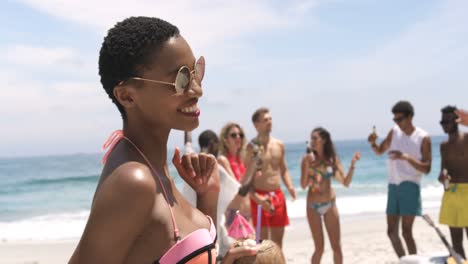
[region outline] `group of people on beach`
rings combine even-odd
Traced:
[[[420,183],[423,174],[430,174],[432,158],[431,141],[427,132],[413,124],[414,110],[413,106],[408,101],[400,101],[392,107],[393,120],[396,124],[389,132],[383,141],[377,143],[377,135],[374,131],[368,138],[372,150],[378,155],[388,152],[389,158],[387,163],[388,175],[388,187],[386,212],[387,218],[387,234],[398,257],[406,255],[404,248],[399,235],[399,224],[401,220],[402,235],[405,242],[408,255],[417,254],[417,249],[412,231],[415,217],[422,215],[422,204]],[[449,226],[453,246],[456,252],[465,260],[465,254],[462,243],[464,228],[468,234],[468,210],[464,206],[468,201],[468,165],[464,153],[468,153],[468,134],[459,131],[458,124],[468,125],[468,111],[460,110],[453,106],[447,106],[441,109],[441,125],[444,133],[448,134],[448,139],[440,144],[441,170],[438,180],[444,184],[444,193],[441,206],[439,222]]]
[[[205,70],[205,57],[195,58],[189,45],[175,26],[161,19],[148,17],[130,17],[118,23],[108,31],[101,48],[99,58],[99,70],[102,86],[121,114],[124,128],[114,132],[104,146],[108,150],[103,159],[104,166],[93,200],[88,221],[80,241],[68,263],[217,263],[285,263],[281,250],[285,227],[289,224],[285,198],[281,188],[281,180],[292,197],[296,199],[296,192],[286,165],[284,144],[271,136],[272,118],[268,108],[260,108],[253,113],[252,122],[258,134],[247,144],[245,133],[239,124],[229,123],[222,129],[219,137],[212,131],[205,131],[199,136],[200,152],[175,150],[172,161],[180,177],[193,190],[195,198],[189,202],[177,188],[169,172],[167,161],[167,140],[172,129],[191,131],[198,126],[200,111],[196,103],[203,94],[201,86]],[[409,102],[397,102],[392,111],[396,125],[379,145],[375,131],[368,137],[375,154],[381,154],[389,150],[389,179],[387,212],[388,234],[398,257],[405,254],[398,235],[398,224],[402,221],[403,236],[410,254],[416,253],[416,247],[411,231],[415,216],[421,213],[420,179],[422,173],[429,173],[431,166],[431,143],[427,133],[411,124],[415,112]],[[320,126],[311,132],[311,151],[304,156],[301,163],[301,187],[309,189],[307,199],[307,215],[315,247],[311,263],[319,263],[324,249],[323,222],[329,235],[335,263],[342,263],[339,216],[331,183],[332,177],[347,187],[351,183],[356,163],[360,158],[359,151],[353,155],[347,171],[338,157],[330,133]],[[466,219],[459,212],[464,200],[458,197],[464,192],[463,183],[468,182],[462,157],[468,141],[457,129],[455,118],[459,117],[464,124],[468,118],[465,111],[456,111],[452,108],[443,108],[442,126],[450,139],[441,145],[442,165],[449,173],[441,175],[440,181],[450,180],[450,193],[446,192],[440,220],[451,226],[452,239],[462,237],[459,226]],[[224,219],[223,225],[228,225],[238,212],[255,226],[260,224],[260,239],[274,241],[273,246],[266,249],[257,245],[239,244],[216,251],[220,218]],[[238,181],[238,188],[224,211],[218,212],[218,201],[223,200],[223,186],[219,182],[226,176]],[[256,214],[261,214],[261,223],[256,222]]]
[[[258,132],[257,136],[248,143],[243,129],[239,124],[230,122],[223,127],[218,137],[214,131],[210,130],[203,131],[199,137],[199,146],[202,153],[208,153],[217,158],[219,177],[228,177],[238,182],[241,187],[245,186],[246,193],[241,197],[235,196],[227,207],[221,207],[218,203],[218,218],[219,222],[218,235],[222,234],[221,228],[230,226],[237,213],[241,214],[246,220],[255,226],[260,225],[260,239],[265,240],[272,240],[281,249],[285,228],[289,223],[286,206],[286,200],[281,187],[281,181],[283,181],[292,198],[296,199],[296,192],[286,165],[284,144],[270,135],[272,128],[272,118],[270,112],[267,108],[259,108],[252,116],[252,122]],[[221,241],[228,241],[219,236],[220,242],[218,253],[223,254],[230,244],[221,245]],[[223,189],[233,187],[226,185],[221,185],[220,199],[224,198]],[[261,214],[261,222],[257,223],[257,214]],[[191,141],[188,137],[190,133],[186,133],[186,141]]]
[[[241,186],[250,186],[249,197],[241,198],[235,197],[227,209],[218,206],[218,210],[225,211],[225,216],[218,214],[218,221],[224,217],[225,221],[220,221],[217,234],[221,237],[223,225],[229,226],[236,212],[241,214],[256,227],[260,224],[260,236],[262,240],[271,240],[282,248],[285,227],[289,224],[285,197],[281,189],[282,180],[291,197],[296,200],[296,192],[287,168],[284,144],[279,140],[271,136],[272,126],[272,117],[269,109],[263,107],[256,110],[252,116],[252,122],[258,134],[247,143],[246,137],[243,129],[239,124],[230,122],[225,125],[218,136],[211,130],[203,131],[198,138],[201,153],[209,153],[217,157],[220,177],[230,177],[238,181]],[[324,249],[324,237],[322,227],[322,218],[328,233],[334,253],[335,263],[342,263],[342,257],[340,241],[340,228],[338,211],[335,202],[335,194],[331,185],[331,178],[335,179],[347,187],[351,184],[356,162],[360,159],[360,153],[356,152],[353,156],[347,174],[336,152],[330,133],[320,126],[312,131],[309,149],[301,162],[301,187],[309,189],[307,200],[307,214],[316,250],[313,256],[313,263],[319,263]],[[220,241],[220,253],[226,252],[226,245],[221,245],[222,238],[218,237]],[[190,133],[186,133],[186,142],[191,143]],[[232,188],[222,184],[220,196],[223,196],[223,188]],[[260,223],[256,222],[258,213],[262,214]]]

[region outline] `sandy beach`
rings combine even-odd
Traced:
[[[398,259],[392,248],[389,240],[386,234],[386,229],[385,214],[378,214],[351,216],[346,216],[341,218],[342,247],[344,259],[344,263],[399,263]],[[301,264],[309,264],[314,248],[310,232],[306,220],[301,220],[293,221],[285,236],[285,243],[286,247],[285,252],[288,263]],[[418,255],[445,255],[446,251],[444,246],[434,230],[421,218],[416,218],[414,226],[414,235],[418,249]],[[325,237],[325,251],[322,259],[322,263],[333,263],[333,256],[328,237]],[[428,212],[432,219],[436,222],[438,219],[438,212]],[[439,227],[448,239],[450,239],[447,228],[443,226]]]
[[[373,214],[345,216],[341,220],[344,263],[399,263],[386,235],[385,214],[381,214]],[[78,241],[34,242],[14,242],[2,241],[0,245],[0,264],[62,264],[66,262],[74,249]],[[305,218],[291,220],[291,224],[287,229],[285,237],[285,252],[288,263],[299,264],[309,263],[313,250],[313,243],[307,222]],[[446,250],[434,230],[427,225],[421,218],[415,220],[414,234],[420,255],[430,255],[435,253],[445,254]],[[325,252],[321,263],[332,263],[332,252],[326,237]],[[434,211],[429,213],[435,222],[438,218],[438,213]],[[441,227],[444,234],[449,238],[447,227]]]

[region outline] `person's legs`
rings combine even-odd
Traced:
[[[398,187],[398,201],[400,212],[399,214],[402,215],[402,230],[403,236],[407,246],[408,254],[417,254],[417,249],[412,230],[415,216],[421,216],[422,207],[422,203],[420,187],[419,185],[413,182],[407,181],[403,181]]]
[[[315,249],[311,261],[312,264],[319,264],[324,251],[324,241],[321,216],[312,209],[308,207],[307,210],[307,216],[309,225],[314,243]]]
[[[412,232],[415,216],[402,216],[402,229],[403,237],[406,243],[408,254],[417,254],[417,250],[415,241],[414,240]]]
[[[343,259],[341,246],[341,242],[339,214],[336,205],[333,205],[324,216],[324,220],[326,229],[329,237],[331,246],[333,250],[334,262],[336,264],[343,264]]]
[[[405,252],[402,245],[398,232],[398,228],[400,219],[400,215],[387,215],[387,234],[397,255],[399,258],[405,255]]]
[[[271,240],[274,242],[282,249],[282,243],[284,235],[285,228],[283,227],[270,227],[270,230]]]
[[[257,205],[253,199],[250,199],[251,203],[251,215],[253,216],[251,219],[253,223],[253,227],[257,230],[257,224],[260,224],[261,227],[260,232],[260,239],[263,240],[270,239],[270,215],[268,214],[263,210],[261,210],[261,223],[257,223],[257,215],[258,209]]]
[[[449,226],[452,243],[454,250],[464,258],[465,258],[465,254],[463,246],[463,228],[451,227],[450,228]],[[467,230],[467,235],[468,233],[468,228]]]
[[[400,257],[404,256],[405,254],[399,235],[399,231],[398,229],[400,218],[399,212],[398,195],[398,186],[394,184],[388,184],[387,205],[386,211],[387,217],[387,234],[396,253]]]
[[[272,203],[275,209],[274,214],[269,217],[270,231],[271,240],[272,240],[282,249],[282,243],[284,235],[285,226],[289,225],[289,220],[286,205],[286,201],[283,192],[279,189],[274,192],[271,198],[272,199]]]
[[[268,227],[261,227],[260,239],[263,240],[270,239],[270,228]]]

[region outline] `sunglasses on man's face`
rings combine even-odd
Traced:
[[[454,124],[455,122],[455,120],[453,119],[449,120],[442,120],[438,123],[441,123],[439,124],[443,126],[446,125]]]
[[[183,66],[179,69],[175,79],[174,83],[165,82],[137,77],[132,77],[128,79],[146,81],[155,83],[164,84],[170,85],[174,87],[176,94],[182,94],[190,88],[190,82],[194,79],[201,85],[204,76],[205,70],[205,60],[203,56],[202,56],[196,61],[193,72],[187,66]]]
[[[393,120],[395,123],[399,123],[403,121],[406,117],[407,119],[407,116],[399,116],[401,117],[397,117],[393,118]]]
[[[244,139],[244,134],[240,133],[231,133],[229,136],[234,139],[236,139],[238,137],[242,139],[243,137]]]

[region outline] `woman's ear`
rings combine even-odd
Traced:
[[[133,90],[126,85],[117,85],[114,89],[113,93],[115,98],[124,108],[132,108],[135,104],[133,97]]]

